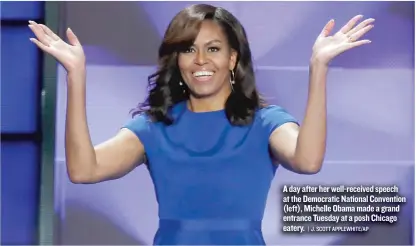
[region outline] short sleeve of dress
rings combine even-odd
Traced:
[[[151,122],[149,118],[144,114],[141,114],[134,116],[134,118],[128,121],[122,128],[124,128],[128,129],[134,133],[140,140],[145,147],[145,149],[149,146],[151,139]]]
[[[299,125],[298,121],[290,114],[284,109],[282,107],[274,105],[270,105],[260,110],[260,111],[263,129],[264,127],[267,132],[268,136],[276,129],[282,125],[291,122],[296,124]]]

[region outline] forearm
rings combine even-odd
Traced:
[[[295,154],[295,162],[302,171],[314,173],[318,172],[321,168],[325,153],[326,145],[327,126],[326,91],[326,83],[328,67],[326,65],[316,62],[311,62],[309,74],[309,85],[308,100],[304,119],[299,131]]]
[[[67,77],[68,82],[66,122],[65,141],[66,161],[69,175],[71,180],[77,182],[82,182],[82,180],[91,175],[96,164],[96,158],[94,148],[91,141],[87,122],[86,111],[86,75],[85,70],[78,70],[75,72],[69,73]]]

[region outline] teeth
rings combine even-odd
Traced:
[[[192,74],[197,77],[204,76],[212,76],[213,74],[213,72],[209,71],[198,71]]]

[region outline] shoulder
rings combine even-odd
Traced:
[[[272,115],[272,114],[281,113],[282,111],[287,112],[283,107],[276,105],[267,105],[267,106],[260,108],[258,111],[259,116],[263,118]]]
[[[123,127],[128,129],[135,133],[138,137],[142,137],[139,135],[145,134],[145,133],[150,131],[151,126],[153,123],[150,118],[151,117],[147,116],[145,113],[141,113],[136,115],[131,119],[130,120],[129,119]]]
[[[132,119],[128,120],[124,127],[129,129],[136,133],[138,136],[142,133],[148,133],[156,129],[167,127],[161,122],[156,122],[145,112],[141,112],[133,117]],[[170,111],[171,115],[175,118],[180,114],[181,110],[183,107],[183,103],[178,103],[172,107]]]
[[[259,118],[264,121],[268,121],[289,119],[290,120],[294,119],[294,118],[287,110],[280,106],[276,105],[269,105],[260,109],[259,109],[257,113]]]
[[[293,122],[291,123],[299,124],[296,118],[285,109],[283,107],[276,105],[269,105],[267,106],[262,108],[258,110],[257,115],[258,120],[263,128],[270,134],[277,128],[282,125],[286,123]]]

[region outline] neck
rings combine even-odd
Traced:
[[[223,110],[225,106],[225,103],[229,96],[231,91],[227,90],[219,93],[216,95],[211,96],[207,97],[202,97],[198,98],[191,95],[188,101],[187,105],[190,110],[194,112],[206,112]]]

